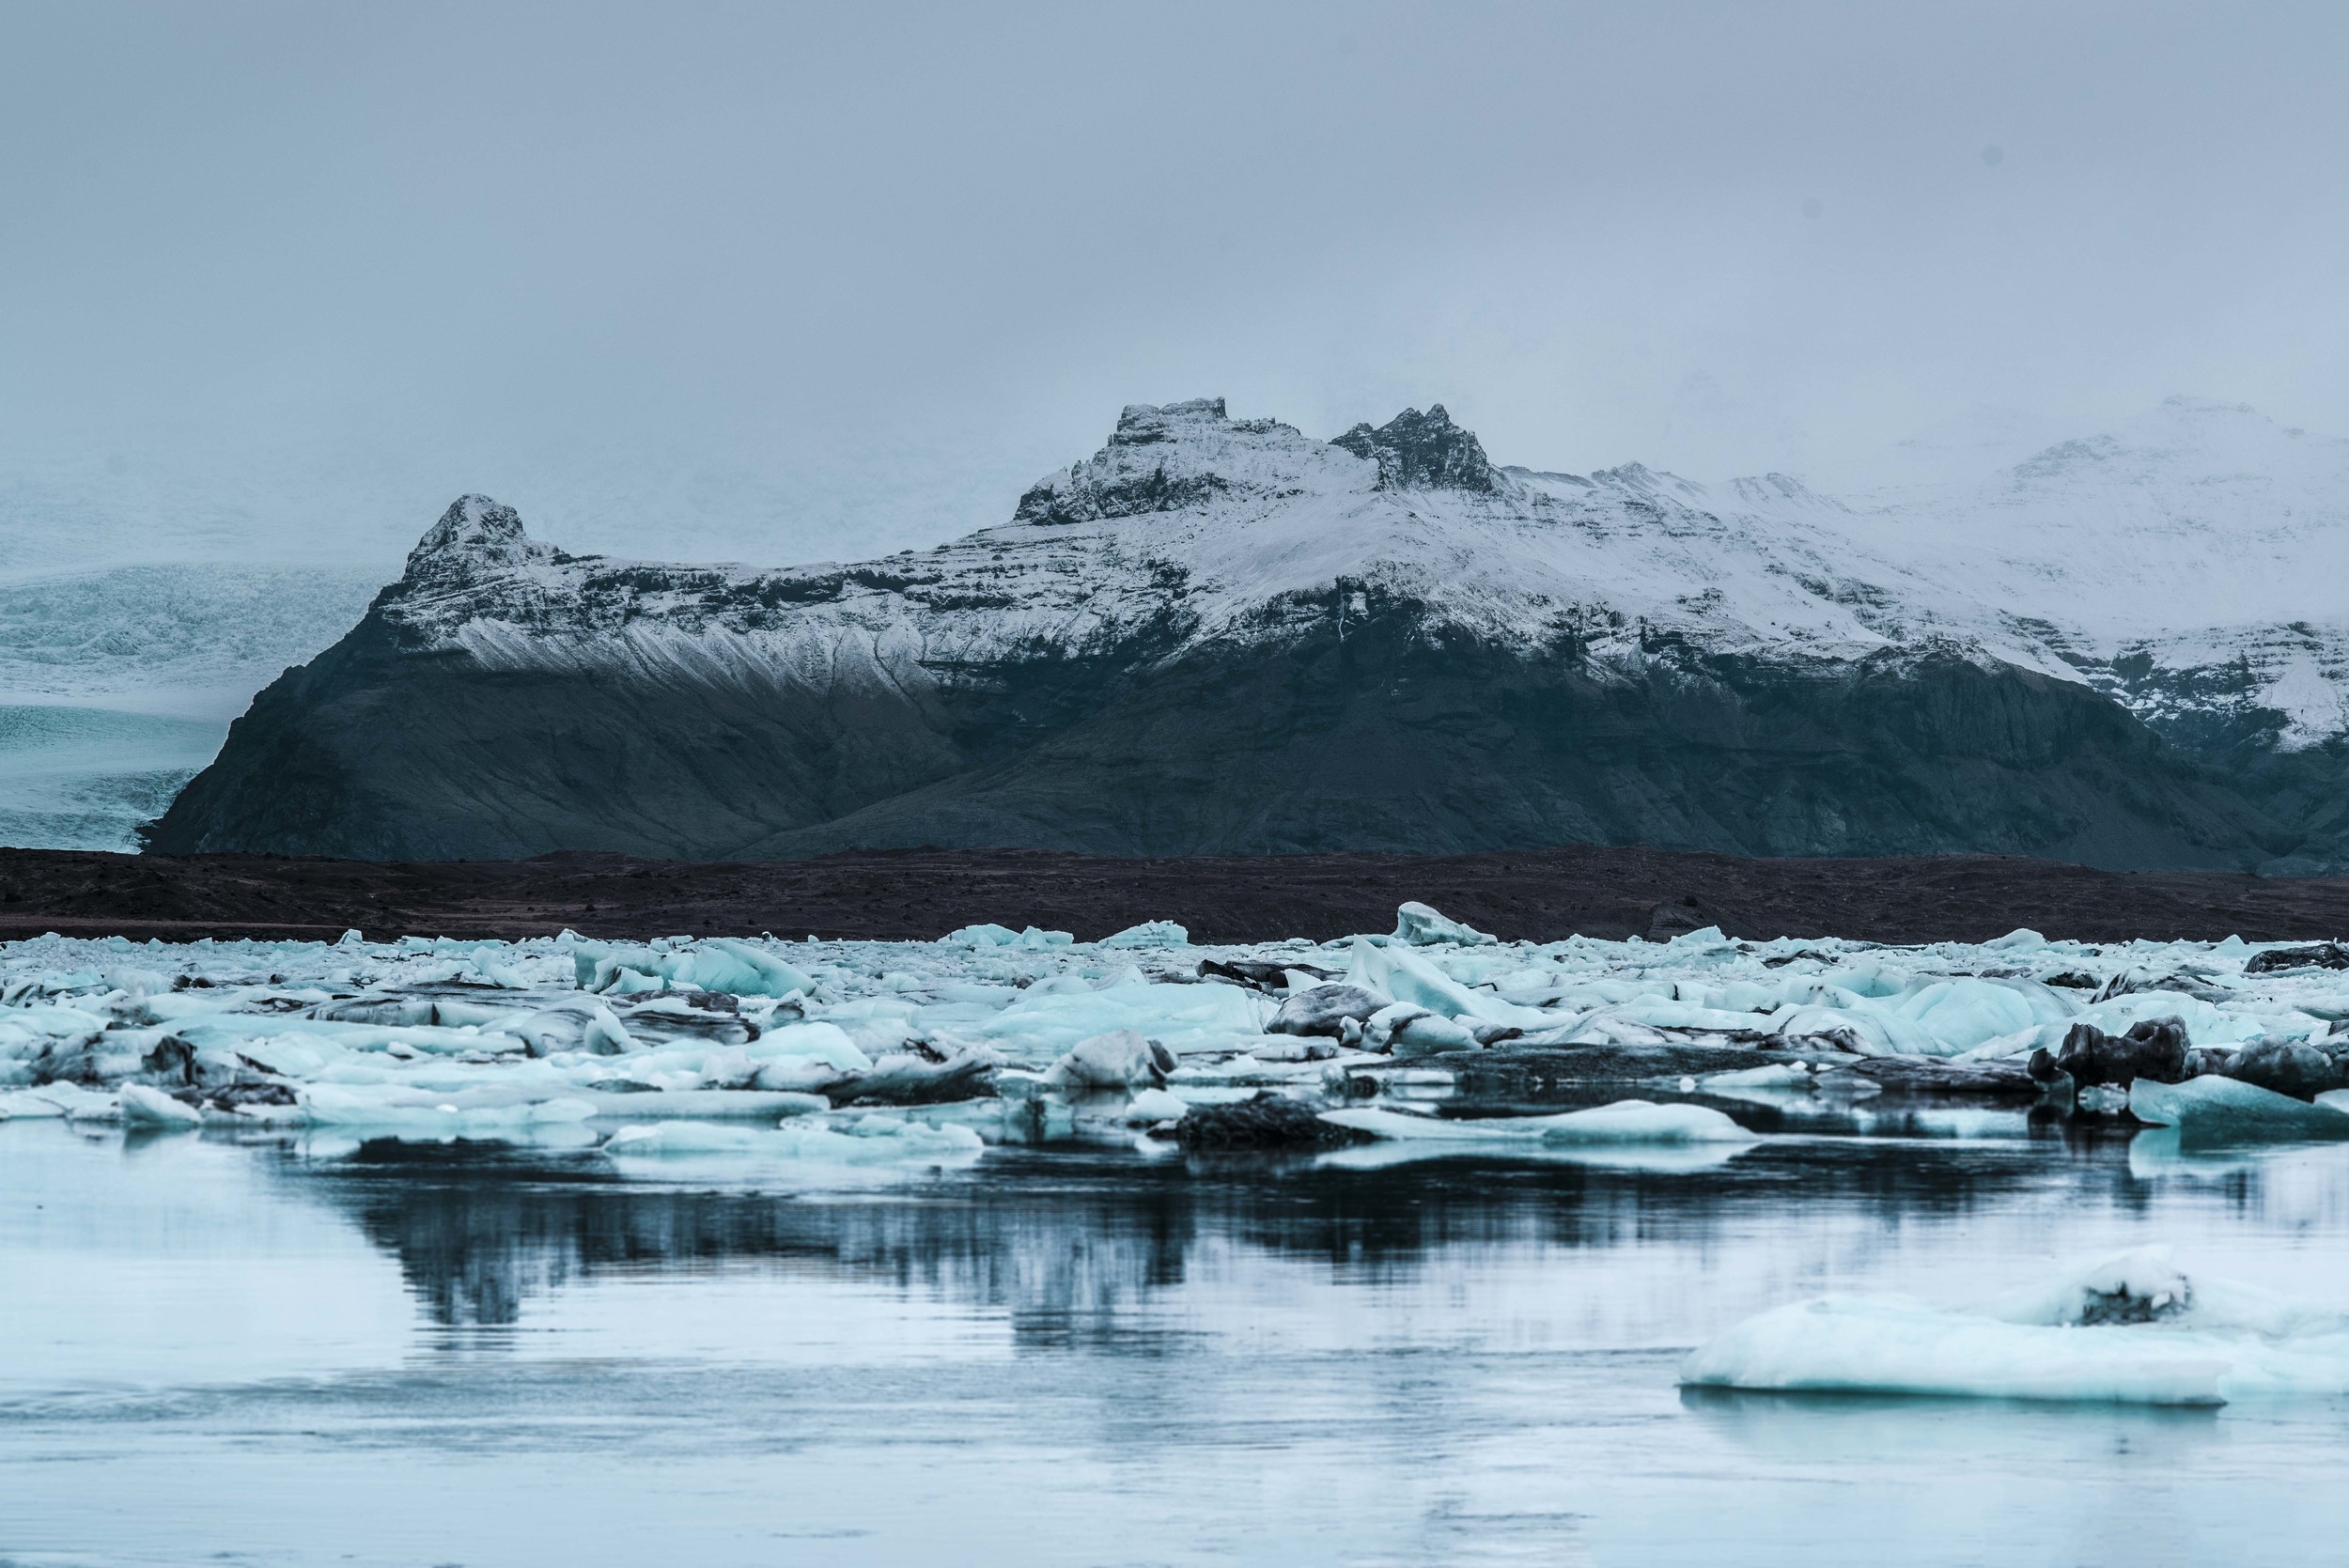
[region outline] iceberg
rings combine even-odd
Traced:
[[[1494,945],[1496,938],[1444,916],[1427,904],[1408,900],[1398,907],[1396,927],[1389,940],[1413,946],[1433,946],[1449,944],[1468,946]]]
[[[1336,1109],[1320,1113],[1324,1122],[1385,1140],[1503,1144],[1525,1141],[1556,1144],[1602,1143],[1751,1143],[1760,1140],[1719,1110],[1685,1104],[1661,1105],[1636,1099],[1552,1115],[1469,1119],[1438,1118],[1371,1107]]]
[[[1872,1393],[2211,1406],[2248,1397],[2328,1396],[2349,1392],[2349,1315],[2221,1281],[2199,1288],[2172,1265],[2165,1249],[2142,1249],[2092,1264],[1968,1310],[1937,1309],[1904,1296],[1828,1296],[1773,1309],[1737,1325],[1693,1351],[1680,1368],[1682,1385],[1793,1392]]]
[[[2178,1084],[2164,1084],[2148,1078],[2139,1078],[2130,1086],[2128,1105],[2135,1117],[2158,1126],[2175,1126],[2184,1141],[2212,1143],[2298,1139],[2349,1139],[2349,1115],[2335,1104],[2304,1102],[2252,1084],[2215,1075],[2203,1075]]]
[[[838,1123],[795,1122],[771,1129],[684,1121],[619,1127],[602,1146],[607,1157],[625,1158],[721,1155],[752,1157],[755,1159],[860,1166],[914,1163],[966,1163],[985,1151],[985,1141],[971,1127],[866,1114]]]
[[[194,1130],[202,1124],[202,1111],[150,1086],[126,1083],[118,1093],[120,1117],[125,1126],[155,1130]]]
[[[1150,921],[1128,927],[1099,940],[1096,946],[1113,949],[1134,949],[1185,946],[1189,944],[1189,932],[1185,926],[1170,921]]]

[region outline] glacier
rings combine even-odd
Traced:
[[[212,561],[178,561],[15,571],[0,579],[0,846],[135,850],[140,827],[161,816],[182,787],[216,755],[233,719],[260,687],[333,639],[364,611],[374,591],[373,574],[346,567],[258,567]]]

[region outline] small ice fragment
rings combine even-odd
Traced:
[[[1188,928],[1170,921],[1150,921],[1126,928],[1100,939],[1096,945],[1106,948],[1153,948],[1189,945]]]
[[[1408,900],[1398,907],[1396,927],[1390,939],[1412,946],[1455,945],[1491,945],[1496,943],[1496,938],[1444,916],[1427,904]]]
[[[1808,1087],[1811,1078],[1799,1061],[1711,1074],[1703,1078],[1701,1085],[1707,1089],[1762,1089]]]
[[[1078,1090],[1119,1090],[1160,1084],[1174,1064],[1173,1058],[1134,1030],[1118,1030],[1086,1038],[1057,1061],[1045,1075],[1045,1081],[1052,1087]]]
[[[149,1086],[139,1084],[125,1084],[118,1093],[121,1119],[126,1126],[152,1129],[188,1130],[199,1126],[203,1117],[198,1110]]]
[[[1630,1100],[1554,1115],[1470,1119],[1431,1118],[1376,1107],[1344,1108],[1321,1112],[1321,1120],[1382,1139],[1441,1140],[1473,1142],[1535,1141],[1551,1144],[1637,1142],[1755,1142],[1757,1138],[1720,1111],[1704,1107]]]
[[[1178,1122],[1189,1110],[1188,1103],[1169,1091],[1155,1088],[1143,1090],[1133,1095],[1123,1115],[1123,1120],[1130,1125],[1153,1125],[1164,1122]]]

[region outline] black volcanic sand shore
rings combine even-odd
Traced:
[[[1092,939],[1148,919],[1174,919],[1205,943],[1390,930],[1398,902],[1415,898],[1506,939],[1661,937],[1709,924],[1744,938],[1836,936],[1890,942],[1986,939],[2023,925],[2070,939],[2306,939],[2349,932],[2349,877],[2267,879],[2237,874],[2119,874],[2019,858],[1752,859],[1624,847],[1584,847],[1430,858],[1368,854],[1138,860],[1016,850],[857,852],[790,862],[694,863],[571,853],[519,862],[386,863],[250,856],[182,857],[0,849],[0,939],[41,935],[332,939],[354,926],[375,939],[408,934],[517,938],[573,929],[602,938],[768,932],[831,939],[933,939],[966,924],[1034,924]]]

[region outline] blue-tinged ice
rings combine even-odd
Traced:
[[[2034,1400],[2207,1405],[2253,1397],[2331,1396],[2349,1391],[2349,1314],[2223,1281],[2190,1281],[2163,1249],[2141,1249],[2063,1271],[2043,1282],[1963,1310],[1938,1309],[1905,1296],[1828,1296],[1774,1309],[1742,1322],[1692,1352],[1680,1370],[1683,1385],[1784,1391],[1969,1396]]]

